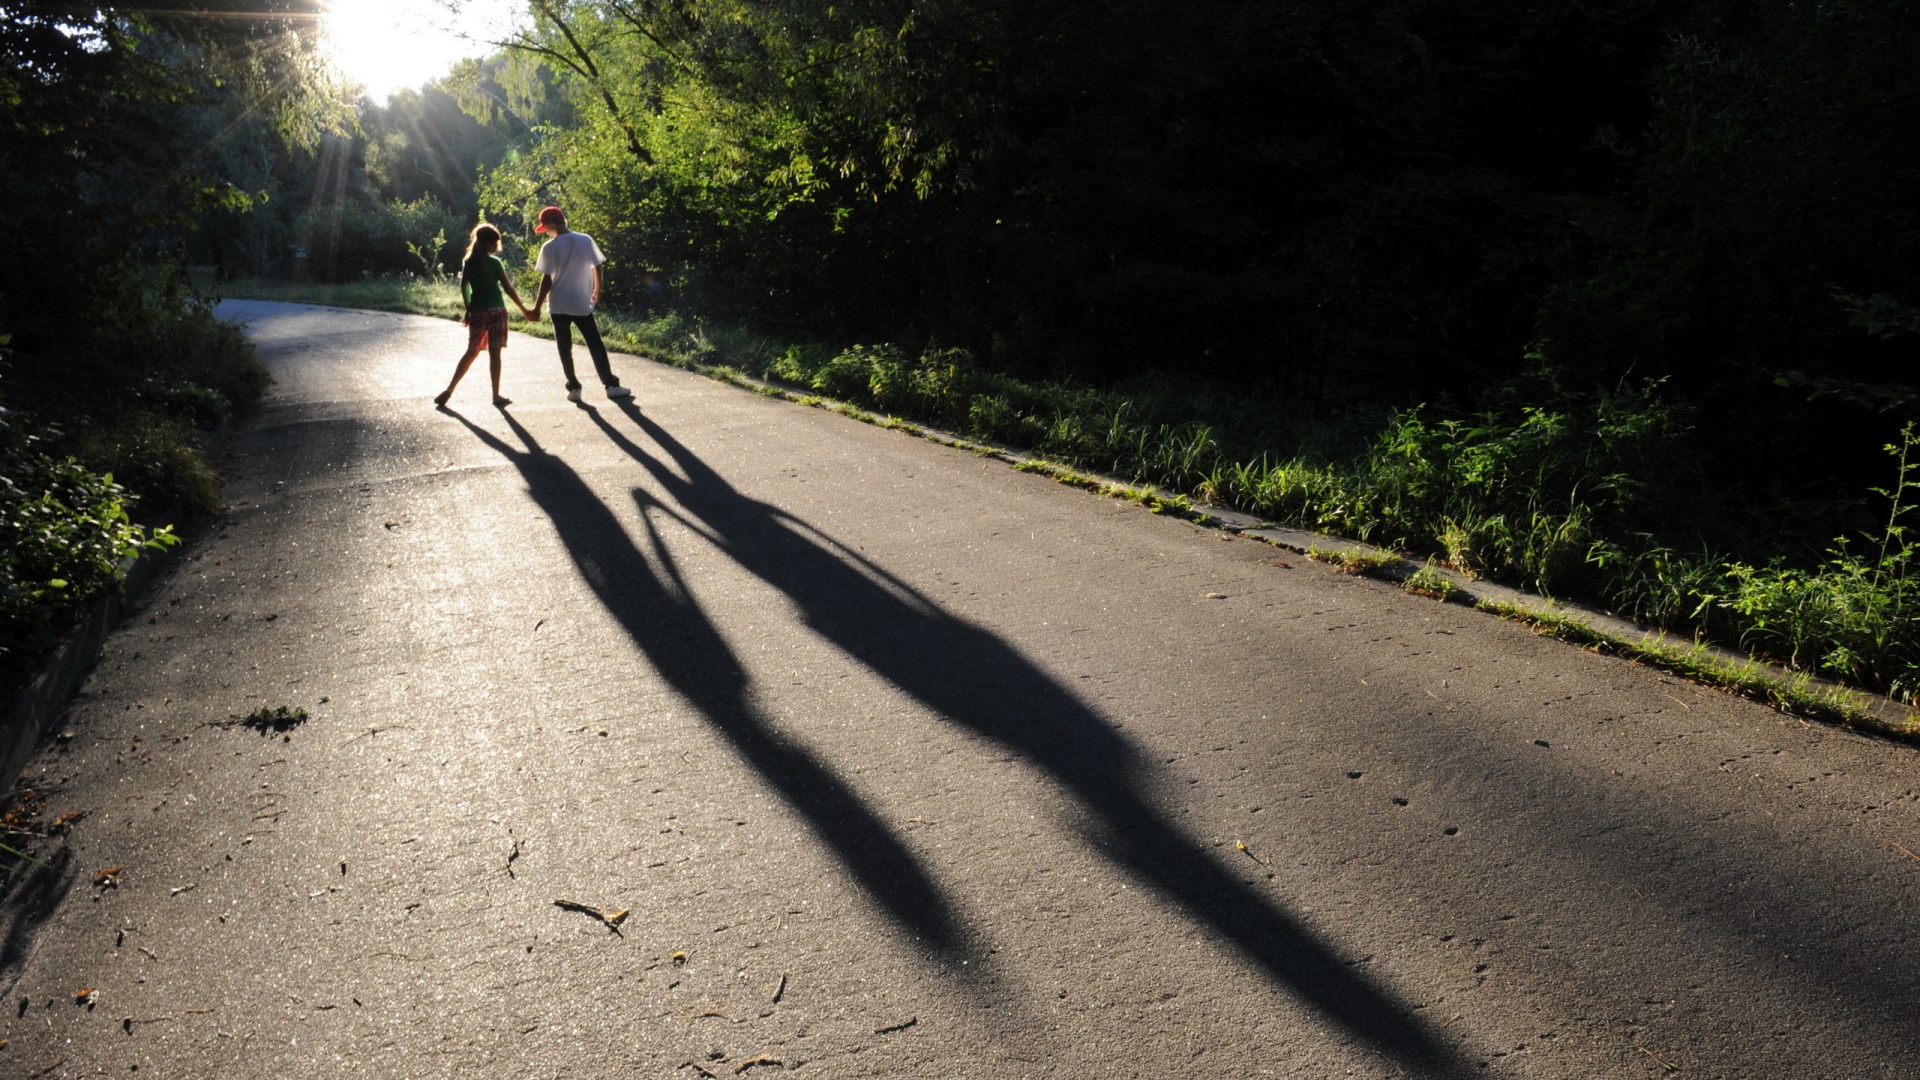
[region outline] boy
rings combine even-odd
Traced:
[[[553,235],[538,254],[535,268],[542,276],[531,319],[537,321],[549,296],[555,338],[564,372],[570,401],[581,401],[581,384],[576,377],[572,359],[572,326],[578,326],[609,399],[631,398],[631,391],[620,384],[613,374],[593,313],[602,289],[604,256],[591,236],[568,229],[564,212],[554,205],[540,210],[536,232]]]

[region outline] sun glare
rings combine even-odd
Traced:
[[[441,0],[333,0],[323,22],[324,39],[331,62],[349,80],[362,86],[369,96],[382,101],[398,90],[417,87],[448,73],[457,60],[491,53],[490,41],[500,40],[514,25],[519,6],[514,0],[472,0],[461,5],[458,16]]]

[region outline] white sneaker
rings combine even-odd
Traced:
[[[609,399],[618,399],[632,397],[632,390],[623,386],[615,385],[607,388],[606,392]]]
[[[582,399],[582,394],[580,388],[571,388],[567,393],[567,398],[570,402],[579,403]]]

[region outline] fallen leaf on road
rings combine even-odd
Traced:
[[[119,882],[119,876],[124,867],[117,865],[96,873],[93,884],[96,888],[102,890],[118,887]]]
[[[768,1065],[784,1067],[783,1062],[768,1055],[760,1055],[743,1062],[733,1070],[737,1074],[745,1073],[749,1069],[756,1066],[763,1066]]]
[[[676,951],[671,953],[669,958],[672,964],[676,966],[685,966],[688,962],[688,955],[683,951]]]
[[[1223,599],[1228,598],[1226,594],[1214,592],[1211,592],[1204,594],[1203,598],[1210,599]]]
[[[91,1008],[95,1004],[97,991],[95,987],[87,987],[75,993],[75,1004]]]

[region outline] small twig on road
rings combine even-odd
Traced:
[[[593,906],[569,900],[555,899],[554,905],[563,909],[590,915],[600,921],[616,936],[622,936],[618,926],[631,914],[627,908],[614,912],[607,912]]]
[[[771,997],[771,1003],[777,1004],[782,1000],[788,981],[788,975],[783,973],[780,978],[776,987]]]
[[[1668,1072],[1677,1072],[1680,1068],[1679,1066],[1663,1059],[1645,1047],[1635,1047],[1665,1068]]]
[[[875,1035],[894,1033],[916,1026],[918,1022],[917,1015],[901,1023],[873,1030]]]
[[[1894,848],[1905,854],[1910,858],[1920,861],[1920,855],[1916,855],[1913,851],[1894,841],[1888,839],[1887,843]]]

